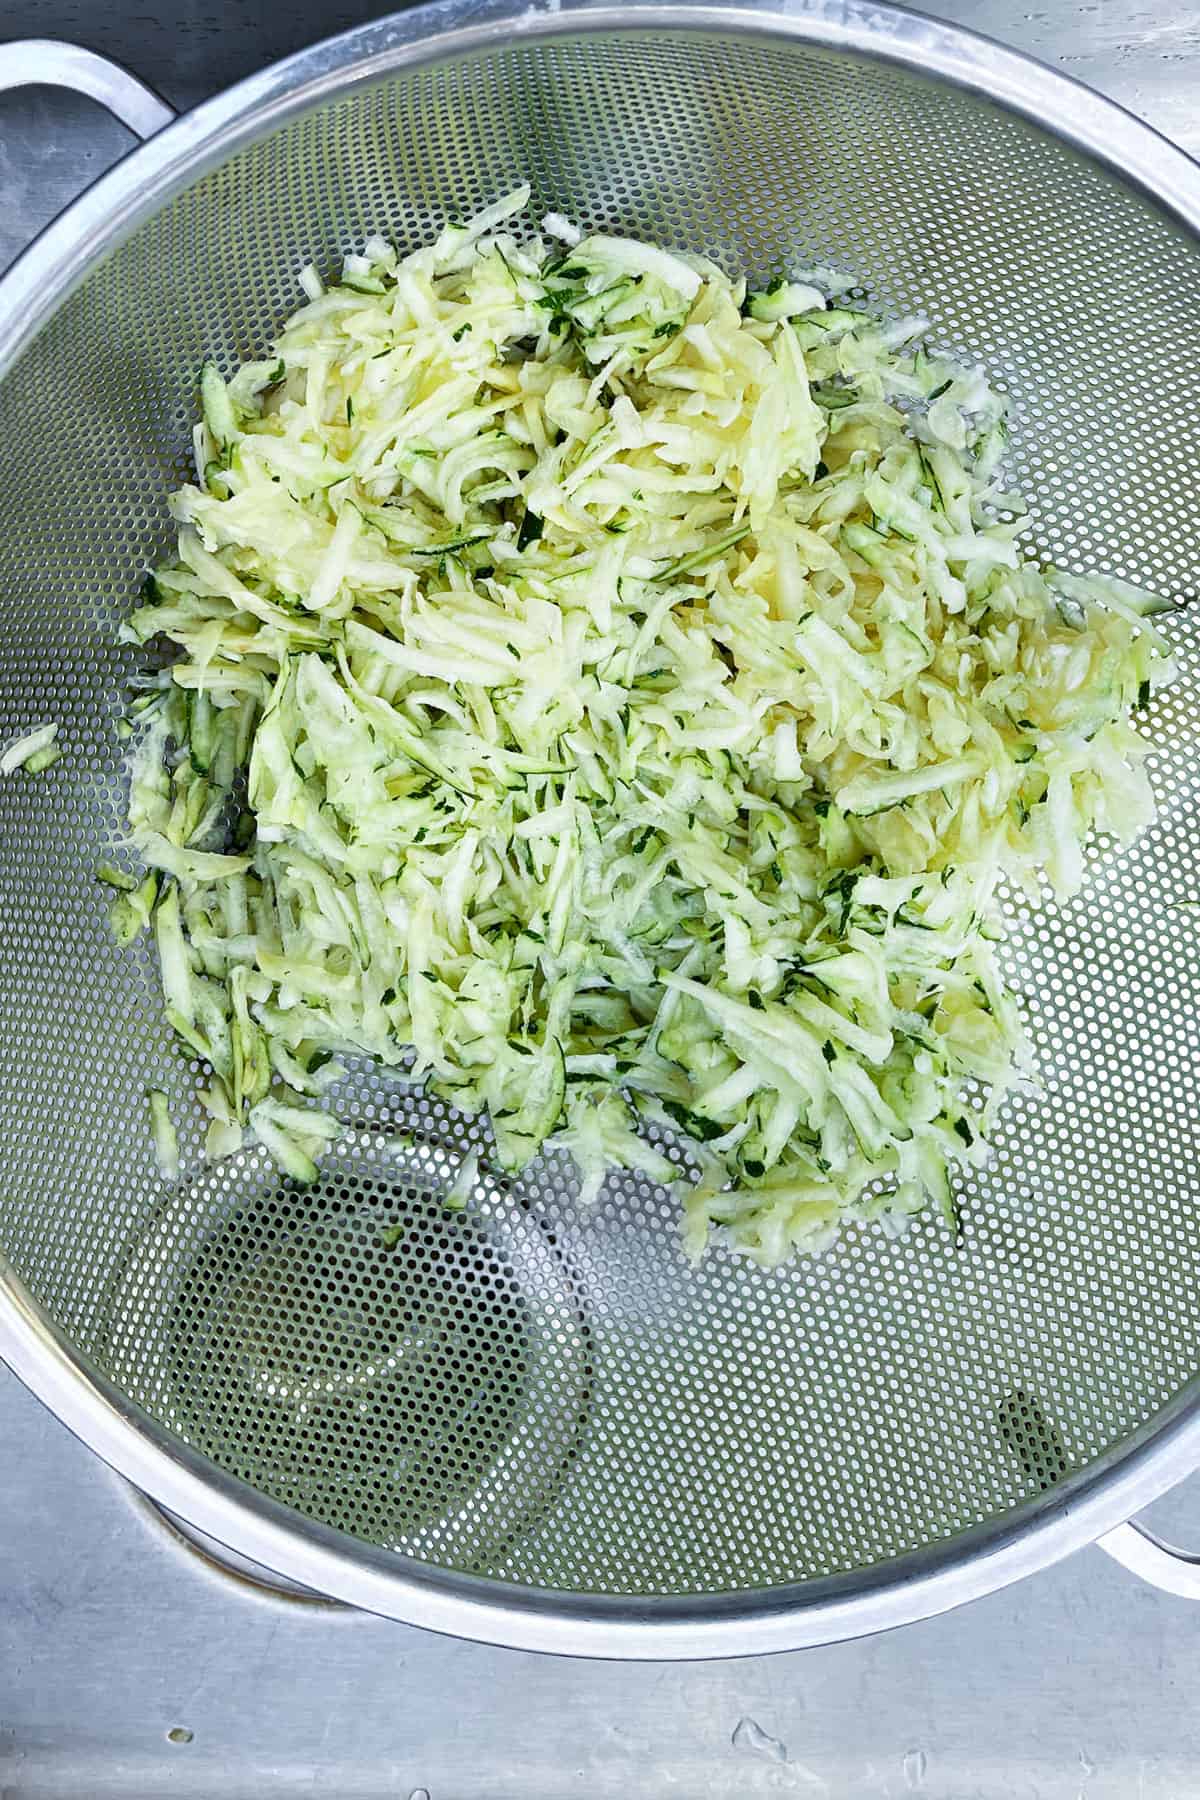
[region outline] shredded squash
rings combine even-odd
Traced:
[[[236,1154],[251,1133],[295,1180],[310,1180],[337,1127],[331,1095],[349,1057],[365,1057],[491,1121],[498,1164],[517,1172],[551,1139],[575,1155],[586,1200],[616,1167],[676,1185],[691,1254],[714,1229],[766,1266],[829,1243],[847,1218],[901,1224],[931,1201],[953,1220],[956,1171],[981,1163],[996,1106],[1033,1065],[1016,1002],[996,966],[998,883],[1067,897],[1081,885],[1091,833],[1132,841],[1154,812],[1131,714],[1171,672],[1152,597],[1120,581],[1036,567],[1020,555],[1022,502],[1004,489],[1005,403],[981,374],[925,350],[922,320],[884,321],[802,275],[752,294],[705,261],[612,235],[584,236],[557,214],[531,236],[523,188],[409,256],[373,238],[328,287],[308,268],[302,304],[264,360],[202,373],[195,480],[172,497],[178,553],[152,574],[126,635],[163,651],[132,701],[129,839],[146,873],[112,874],[118,937],[155,932],[169,1025],[206,1066],[209,1156]],[[688,1173],[665,1154],[672,1133],[687,1150]]]

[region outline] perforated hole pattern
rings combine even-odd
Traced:
[[[246,150],[174,200],[76,292],[0,389],[0,736],[58,717],[66,756],[47,776],[0,782],[0,1244],[48,1313],[137,1405],[228,1470],[354,1538],[528,1585],[624,1594],[716,1593],[866,1567],[995,1519],[1143,1424],[1197,1369],[1195,1124],[1200,1115],[1200,925],[1195,813],[1197,649],[1193,612],[1177,615],[1183,681],[1146,718],[1162,819],[1132,855],[1107,855],[1075,904],[1016,920],[1009,958],[1040,1052],[1045,1091],[1011,1105],[991,1170],[965,1193],[963,1243],[925,1219],[900,1243],[852,1232],[824,1258],[766,1276],[715,1250],[697,1271],[682,1260],[672,1206],[639,1176],[616,1182],[584,1213],[567,1163],[547,1157],[516,1186],[482,1178],[465,1213],[447,1214],[438,1199],[477,1128],[364,1066],[337,1096],[354,1129],[313,1190],[292,1189],[251,1153],[204,1174],[194,1078],[163,1032],[152,954],[114,949],[92,870],[118,834],[123,801],[113,720],[131,659],[113,640],[146,566],[170,541],[164,494],[183,473],[197,366],[254,353],[297,302],[296,273],[384,230],[407,247],[526,176],[541,206],[697,251],[758,276],[816,261],[853,271],[887,310],[926,309],[936,343],[980,359],[1015,396],[1018,475],[1037,506],[1031,548],[1078,568],[1099,566],[1189,598],[1200,584],[1200,288],[1195,247],[1145,201],[1047,135],[967,95],[816,49],[720,36],[633,32],[524,43],[415,71],[335,101]],[[192,1179],[169,1189],[155,1173],[143,1090],[167,1084]]]

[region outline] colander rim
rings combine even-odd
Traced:
[[[864,1570],[727,1595],[625,1598],[522,1588],[442,1569],[355,1541],[287,1509],[210,1463],[132,1406],[57,1330],[0,1255],[0,1358],[83,1442],[142,1491],[210,1537],[289,1579],[360,1608],[453,1635],[523,1649],[627,1659],[669,1660],[759,1654],[806,1647],[879,1631],[941,1612],[1033,1573],[1109,1531],[1191,1472],[1200,1460],[1200,1377],[1126,1440],[1052,1490],[948,1540]],[[99,180],[54,222],[0,281],[0,379],[92,267],[181,189],[286,118],[400,69],[522,38],[577,33],[682,30],[780,38],[885,61],[980,94],[1057,135],[1136,186],[1200,238],[1200,167],[1150,126],[1070,78],[972,32],[871,0],[798,0],[780,9],[749,0],[714,7],[632,0],[618,9],[592,0],[554,0],[522,9],[511,0],[432,0],[431,4],[369,23],[311,47],[239,83],[168,126]]]

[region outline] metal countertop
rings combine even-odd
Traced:
[[[1200,1711],[1193,1705],[1200,1654],[1200,1608],[1151,1592],[1095,1551],[963,1610],[880,1638],[766,1660],[652,1667],[563,1661],[457,1643],[379,1620],[261,1597],[204,1565],[145,1516],[126,1489],[0,1368],[0,1800],[277,1799],[320,1794],[334,1800],[631,1800],[742,1800],[776,1793],[831,1800],[1189,1800],[1200,1795]],[[70,38],[125,62],[180,109],[300,45],[388,10],[359,1],[270,7],[265,0],[181,0],[157,10],[152,0],[0,0],[0,39],[32,35]],[[1119,6],[1110,0],[962,0],[930,9],[1022,48],[1107,92],[1200,155],[1200,4]],[[0,96],[0,267],[81,186],[130,145],[129,136],[92,104],[50,91]],[[1152,1522],[1167,1535],[1200,1537],[1200,1479],[1155,1508]]]

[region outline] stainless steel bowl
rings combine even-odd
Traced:
[[[1194,1566],[1123,1521],[1200,1461],[1196,1131],[1200,1108],[1200,969],[1194,919],[1200,667],[1192,610],[1174,622],[1184,680],[1148,719],[1163,818],[1133,854],[1108,858],[1079,902],[1035,916],[1015,906],[1010,969],[1026,997],[1047,1089],[1011,1107],[991,1171],[965,1194],[962,1247],[925,1219],[900,1243],[853,1233],[824,1258],[766,1277],[715,1251],[697,1273],[682,1260],[670,1207],[639,1176],[613,1182],[592,1211],[578,1208],[570,1166],[546,1157],[519,1183],[484,1182],[469,1213],[448,1222],[437,1200],[477,1128],[365,1066],[353,1071],[339,1102],[352,1130],[314,1189],[293,1190],[252,1154],[170,1187],[155,1172],[143,1118],[145,1085],[171,1084],[188,1168],[201,1169],[193,1073],[174,1058],[159,1019],[154,966],[111,945],[91,873],[122,817],[115,699],[131,663],[114,630],[170,529],[163,497],[182,470],[196,370],[204,357],[246,355],[296,303],[295,273],[381,230],[408,244],[524,176],[547,207],[695,249],[757,275],[816,260],[850,270],[884,308],[928,311],[938,343],[984,362],[1015,396],[1017,471],[1035,505],[1032,550],[1192,596],[1200,589],[1200,170],[1152,131],[1080,86],[969,34],[880,5],[483,7],[444,0],[305,51],[177,121],[131,77],[61,45],[0,48],[0,85],[58,78],[103,98],[150,140],[73,205],[0,285],[0,737],[57,716],[67,755],[46,777],[0,783],[0,1167],[0,1354],[69,1426],[143,1490],[213,1540],[307,1588],[444,1631],[531,1648],[626,1657],[724,1656],[796,1647],[897,1625],[986,1592],[1093,1540],[1178,1593],[1200,1590]]]

